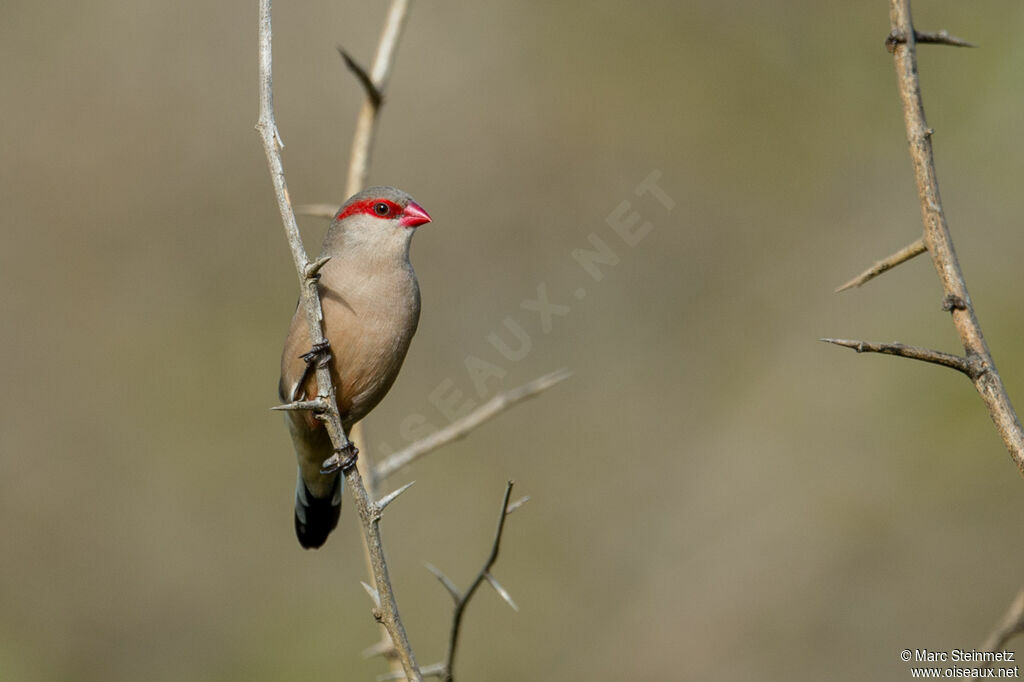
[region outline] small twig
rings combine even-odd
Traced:
[[[940,279],[946,301],[956,301],[950,312],[967,358],[978,368],[971,376],[976,389],[984,402],[1008,452],[1020,471],[1024,476],[1024,430],[1011,402],[982,333],[955,251],[940,197],[931,141],[932,133],[926,122],[921,94],[914,40],[893,43],[891,49],[894,59],[911,158],[918,190],[924,228],[924,240]],[[918,35],[914,32],[909,0],[890,0],[891,35],[904,36]]]
[[[345,197],[352,196],[365,188],[369,170],[373,140],[376,136],[377,118],[383,102],[383,95],[393,66],[395,53],[410,10],[412,0],[391,0],[370,75],[344,51],[339,49],[349,68],[354,72],[364,89],[365,97],[359,115],[350,152],[350,160]],[[369,482],[370,495],[376,496],[378,490],[370,459],[365,454],[357,463],[358,473]],[[389,662],[392,674],[403,674],[408,679],[408,668],[405,661],[401,659],[402,650],[399,645],[399,658],[391,657]],[[365,557],[376,582],[378,578],[375,567],[374,549],[367,542],[365,546]],[[332,219],[337,208],[330,206],[315,214]],[[357,423],[353,428],[357,438],[362,438],[362,425]],[[386,627],[382,639],[394,638],[390,629]]]
[[[915,29],[915,42],[929,44],[937,44],[960,47],[974,48],[978,46],[974,43],[958,37],[950,35],[947,31],[943,30],[935,32],[929,32],[919,31]]]
[[[514,482],[509,480],[503,497],[500,515],[489,555],[474,580],[464,593],[460,594],[454,584],[436,568],[428,564],[428,568],[445,587],[455,602],[447,652],[444,661],[424,668],[424,676],[430,670],[430,675],[439,677],[446,682],[452,682],[455,656],[457,651],[460,630],[466,607],[481,584],[488,582],[496,591],[514,610],[518,610],[511,598],[492,576],[491,569],[497,560],[506,517],[519,506],[518,502],[513,506],[509,504],[510,497]]]
[[[997,652],[1003,650],[1010,639],[1015,635],[1024,632],[1024,590],[1021,590],[1011,604],[999,625],[992,631],[981,647],[982,652]],[[992,667],[992,662],[985,662],[983,668]],[[970,679],[978,679],[977,675]]]
[[[322,325],[323,316],[318,289],[317,263],[311,263],[306,255],[288,194],[280,152],[282,146],[273,113],[271,0],[259,0],[259,64],[260,110],[257,128],[261,136],[279,208],[299,278],[312,344],[316,347],[324,341]],[[407,680],[418,681],[422,679],[398,611],[384,555],[379,525],[380,510],[371,501],[357,469],[352,466],[344,475],[360,517],[366,544],[369,553],[378,601],[374,614],[384,626],[394,642]],[[316,373],[319,398],[327,403],[326,409],[317,413],[324,423],[336,453],[352,447],[342,427],[327,363],[318,363]]]
[[[951,35],[946,31],[942,30],[935,32],[926,32],[915,30],[913,32],[915,42],[925,44],[937,44],[951,46],[973,48],[978,46],[974,43]],[[886,40],[886,47],[890,53],[894,52],[896,44],[906,44],[906,33],[901,30],[894,29],[889,35]]]
[[[259,71],[260,93],[259,117],[256,127],[263,143],[278,205],[298,276],[301,290],[301,304],[305,311],[310,330],[310,339],[315,348],[324,342],[322,324],[323,316],[318,293],[316,273],[312,271],[310,262],[306,254],[291,205],[280,152],[283,147],[274,117],[272,81],[272,47],[271,0],[261,0],[259,34]],[[350,445],[340,421],[328,366],[325,364],[316,368],[318,394],[315,400],[320,404],[327,428],[336,449],[341,450]]]
[[[999,626],[993,630],[982,646],[983,651],[994,651],[1002,649],[1011,637],[1024,631],[1024,590],[1021,590],[1012,603]]]
[[[927,251],[924,239],[920,238],[914,242],[885,258],[876,262],[869,268],[857,276],[835,289],[835,293],[861,286],[871,280],[889,270]]]
[[[363,85],[366,97],[360,111],[352,144],[349,171],[345,196],[351,196],[365,187],[369,171],[370,156],[376,133],[376,120],[380,110],[398,44],[408,16],[411,0],[392,0],[388,12],[372,68],[368,76],[361,68],[354,70],[357,77]],[[343,56],[352,69],[356,62],[349,60],[343,51]]]
[[[370,76],[361,65],[357,62],[340,46],[337,47],[338,51],[349,68],[360,82],[364,89],[365,93],[375,108],[379,108],[383,100],[383,94],[373,82]]]
[[[828,338],[822,338],[820,341],[853,349],[858,353],[869,352],[885,354],[919,360],[955,369],[970,376],[975,370],[967,359],[957,355],[920,347],[910,346],[899,343],[878,343],[855,340]]]
[[[295,212],[300,215],[304,215],[322,218],[333,219],[338,210],[340,204],[327,204],[323,203],[317,204],[306,204],[295,206]]]
[[[375,486],[399,470],[425,455],[444,445],[463,437],[486,421],[507,409],[556,385],[570,376],[570,371],[561,369],[496,396],[467,415],[434,433],[389,456],[374,469],[373,478]]]

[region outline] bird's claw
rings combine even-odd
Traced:
[[[331,474],[339,471],[344,474],[351,470],[357,462],[359,449],[350,441],[344,448],[337,450],[326,460],[322,464],[320,472],[323,475]]]
[[[324,339],[323,341],[313,344],[311,350],[299,356],[308,364],[311,364],[313,361],[322,356],[327,355],[330,348],[330,344],[328,340]]]
[[[330,349],[330,342],[325,338],[323,341],[313,344],[310,351],[301,355],[300,358],[305,361],[307,367],[311,367],[315,362],[317,368],[325,367],[331,358]]]

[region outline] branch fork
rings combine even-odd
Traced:
[[[518,608],[490,571],[496,559],[506,516],[524,503],[527,498],[508,504],[512,483],[507,485],[498,527],[489,558],[474,583],[458,600],[447,661],[420,669],[417,664],[398,611],[383,552],[379,524],[384,509],[413,485],[412,481],[374,502],[374,495],[381,481],[401,468],[446,443],[459,438],[502,411],[563,381],[570,374],[562,369],[494,397],[471,414],[389,458],[376,469],[367,468],[368,490],[357,462],[358,450],[343,430],[329,370],[329,348],[322,332],[323,316],[319,295],[320,272],[330,259],[326,256],[310,262],[304,249],[287,188],[280,153],[284,146],[275,122],[273,108],[271,29],[271,0],[260,0],[259,52],[260,112],[256,127],[261,136],[281,216],[298,275],[301,295],[300,304],[306,312],[313,347],[308,355],[306,372],[317,375],[317,395],[311,398],[292,395],[290,401],[270,409],[282,411],[311,411],[314,417],[323,421],[334,446],[334,454],[324,462],[325,471],[340,470],[350,488],[361,522],[373,586],[362,583],[373,602],[372,615],[385,629],[381,641],[367,650],[364,655],[382,655],[393,663],[391,672],[379,679],[422,680],[426,674],[452,680],[452,665],[462,613],[481,582],[488,582],[514,609]],[[397,48],[412,0],[392,0],[371,71],[366,70],[339,46],[339,53],[366,93],[354,136],[345,197],[353,195],[365,187],[377,120]],[[303,213],[333,218],[337,207],[323,204],[299,208]],[[459,594],[445,577],[454,598]],[[297,385],[306,385],[307,373]]]
[[[921,238],[876,264],[854,279],[839,287],[838,291],[858,286],[925,251],[929,252],[943,288],[943,309],[950,313],[964,349],[963,356],[896,343],[877,343],[840,339],[821,339],[826,342],[851,348],[859,352],[874,352],[915,359],[956,369],[970,378],[984,403],[1011,457],[1020,472],[1024,475],[1024,429],[1013,407],[983,336],[956,254],[940,197],[932,149],[933,130],[928,126],[925,118],[916,58],[916,43],[932,43],[965,47],[974,45],[943,31],[935,33],[918,32],[914,29],[908,0],[890,0],[891,31],[886,44],[894,59],[908,142],[921,208],[923,234]]]
[[[277,201],[299,280],[302,306],[305,310],[313,348],[320,346],[325,342],[322,326],[323,315],[317,285],[318,273],[327,260],[310,261],[303,246],[288,192],[280,153],[282,147],[273,112],[271,0],[259,0],[259,57],[260,111],[257,125],[263,144]],[[395,645],[406,679],[419,682],[422,678],[398,611],[387,568],[379,526],[379,509],[371,501],[358,470],[354,466],[343,472],[359,514],[378,595],[378,606],[374,610],[374,615],[385,628]],[[304,401],[324,423],[336,453],[354,447],[348,439],[341,422],[329,369],[326,362],[316,362],[317,392],[315,405],[308,405],[314,401]],[[294,400],[286,409],[296,409]]]
[[[942,309],[950,313],[964,349],[963,356],[896,343],[876,343],[854,340],[825,338],[821,341],[850,348],[858,352],[874,352],[919,360],[956,369],[970,378],[985,405],[1011,457],[1020,472],[1024,475],[1024,430],[1010,400],[986,343],[960,268],[940,198],[932,148],[933,129],[926,124],[916,58],[916,43],[930,43],[974,48],[972,43],[943,32],[931,33],[917,31],[913,26],[909,0],[890,0],[891,31],[885,44],[894,59],[908,142],[922,213],[923,237],[877,263],[857,277],[838,287],[837,292],[861,285],[894,267],[926,251],[930,253],[944,292]],[[1001,649],[1012,636],[1024,630],[1024,591],[1020,591],[1001,623],[981,647],[986,651]]]
[[[467,605],[481,584],[487,582],[495,591],[513,610],[518,611],[518,607],[507,592],[492,575],[491,570],[497,560],[506,519],[513,512],[524,504],[528,498],[524,498],[510,504],[509,501],[514,482],[508,480],[502,501],[501,511],[489,554],[474,580],[464,592],[460,592],[453,582],[438,569],[430,564],[426,564],[426,568],[435,575],[451,596],[454,602],[454,606],[447,653],[444,661],[433,664],[423,669],[424,674],[438,677],[447,682],[452,682],[454,661],[458,646],[460,630]]]

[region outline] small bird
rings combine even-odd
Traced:
[[[391,387],[401,367],[418,324],[420,309],[419,286],[408,255],[415,228],[432,220],[428,214],[410,195],[392,187],[372,187],[353,196],[341,206],[326,234],[321,255],[331,258],[320,271],[319,289],[324,316],[324,334],[329,346],[329,366],[342,423],[346,433],[378,404]],[[285,413],[299,465],[295,504],[295,529],[301,547],[320,548],[339,521],[343,478],[338,472],[321,473],[322,463],[334,453],[326,428],[310,411]],[[312,349],[307,320],[303,306],[298,306],[293,316],[282,356],[279,393],[283,402],[311,398],[317,394],[315,373],[303,357]]]

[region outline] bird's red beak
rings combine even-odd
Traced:
[[[406,227],[412,228],[427,223],[431,222],[430,216],[423,208],[414,202],[410,202],[406,207],[400,220],[400,224]]]

